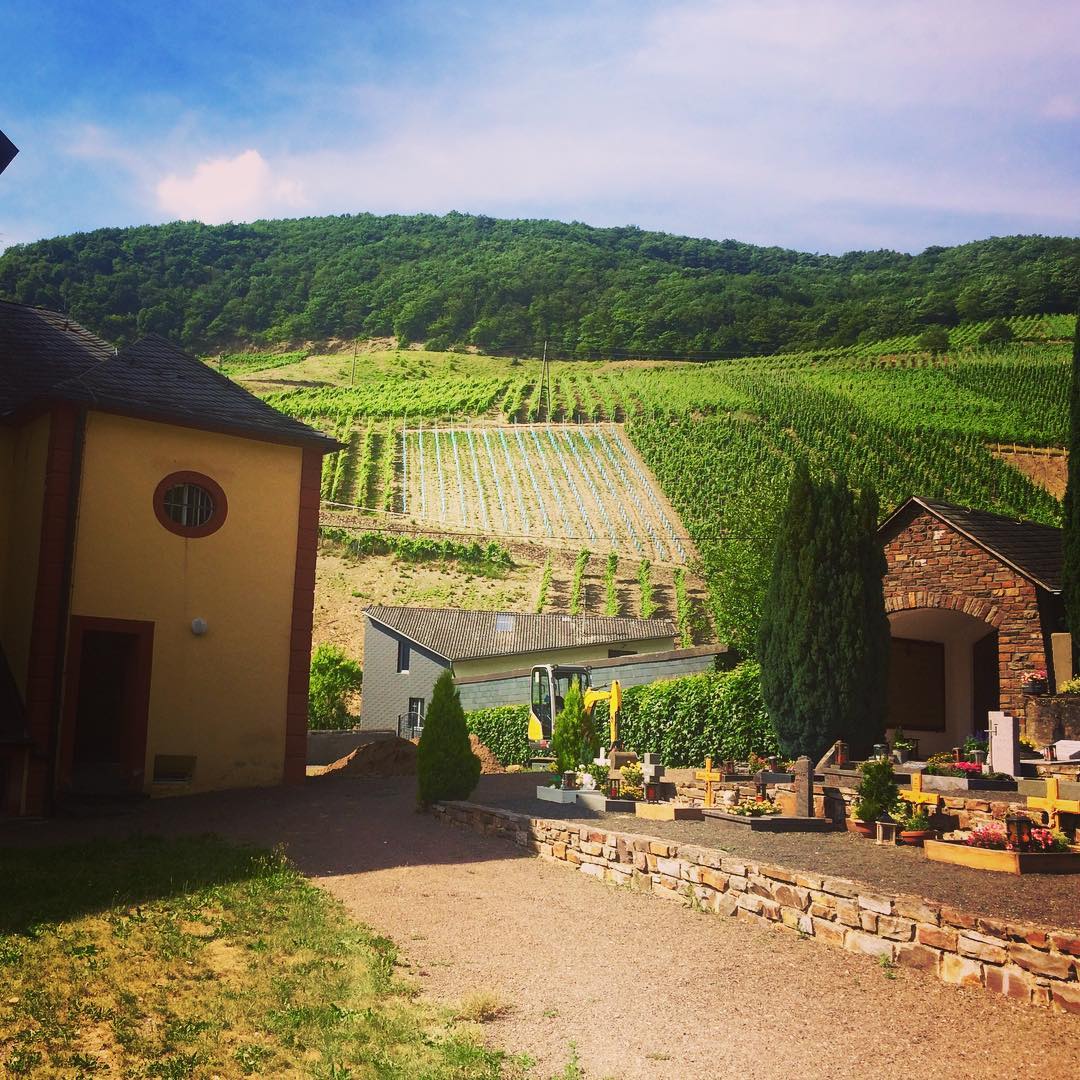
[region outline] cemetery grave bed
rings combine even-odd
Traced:
[[[921,849],[908,847],[880,848],[874,841],[843,831],[827,833],[757,833],[717,819],[700,821],[646,821],[623,814],[584,814],[573,805],[560,806],[535,800],[535,782],[530,790],[512,777],[488,777],[472,798],[477,803],[539,818],[570,821],[610,831],[645,835],[682,844],[718,849],[745,858],[797,870],[857,880],[878,891],[917,895],[973,913],[1064,928],[1080,928],[1080,893],[1074,876],[1034,875],[1019,877],[930,862]]]

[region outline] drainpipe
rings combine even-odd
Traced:
[[[72,447],[65,528],[65,544],[55,648],[56,661],[53,674],[51,727],[48,753],[51,766],[46,796],[46,811],[51,815],[55,803],[63,706],[64,679],[66,668],[66,651],[73,579],[73,570],[83,458],[85,445],[86,409],[80,407],[76,413],[72,438]]]

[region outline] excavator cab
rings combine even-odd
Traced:
[[[548,665],[535,666],[532,671],[528,736],[531,742],[538,743],[550,740],[554,721],[561,709],[566,695],[571,686],[576,685],[583,695],[591,688],[590,671],[584,667]]]

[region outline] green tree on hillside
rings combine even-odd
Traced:
[[[999,318],[992,321],[985,331],[979,336],[979,343],[986,345],[1006,344],[1014,340],[1014,333],[1010,326],[1003,320]]]
[[[1064,548],[1063,593],[1068,628],[1072,636],[1074,655],[1080,654],[1080,318],[1078,318],[1074,339],[1069,400],[1070,429],[1067,485],[1064,503]]]
[[[417,762],[418,802],[425,808],[438,800],[467,798],[475,788],[481,772],[481,763],[471,748],[464,714],[451,672],[447,669],[436,682],[418,746]]]
[[[934,325],[922,333],[918,339],[918,347],[922,350],[928,351],[936,355],[947,352],[950,343],[948,330],[944,326]]]
[[[804,461],[798,462],[779,531],[759,634],[758,658],[761,664],[763,696],[784,754],[794,757],[805,753],[816,759],[836,738],[843,738],[857,755],[866,751],[884,732],[890,634],[881,590],[886,565],[877,532],[877,497],[871,490],[855,496],[843,481],[814,482]]]
[[[309,691],[309,726],[314,729],[344,729],[353,726],[354,719],[349,710],[350,698],[362,688],[363,674],[360,664],[349,657],[338,647],[323,642],[314,650],[311,660]]]

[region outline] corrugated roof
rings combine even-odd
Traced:
[[[912,497],[882,524],[880,532],[891,531],[914,510],[924,509],[1027,578],[1051,593],[1060,593],[1062,588],[1063,558],[1063,529],[1017,520],[984,511],[962,507],[942,501]]]
[[[576,616],[375,605],[365,610],[367,616],[448,661],[455,661],[575,648],[590,645],[608,645],[639,640],[674,637],[675,627],[671,620],[622,617]]]
[[[0,416],[18,411],[40,400],[63,400],[111,411],[275,441],[320,444],[325,451],[336,448],[337,442],[295,419],[287,417],[213,369],[159,337],[151,335],[118,351],[65,316],[0,300]]]

